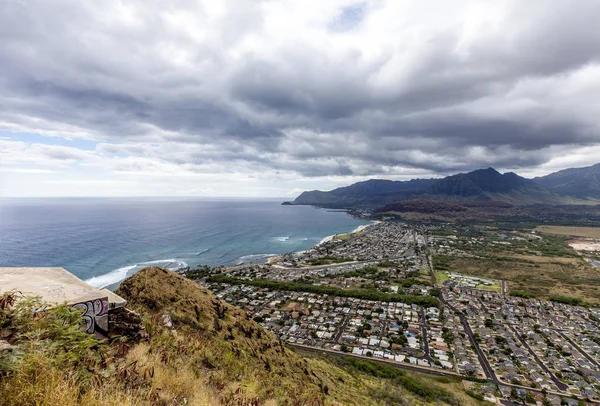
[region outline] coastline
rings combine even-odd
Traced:
[[[118,268],[103,274],[94,276],[85,281],[98,288],[111,288],[116,289],[125,278],[145,267],[155,265],[164,266],[173,271],[187,267],[191,267],[204,265],[217,266],[235,266],[245,264],[265,264],[270,265],[281,261],[285,253],[278,254],[272,253],[267,254],[261,253],[254,253],[240,256],[235,260],[235,264],[205,264],[199,263],[192,265],[190,258],[174,258],[145,261],[133,264],[129,264]],[[382,222],[380,221],[372,221],[368,224],[361,224],[351,231],[346,233],[340,233],[326,236],[317,243],[297,252],[304,252],[331,241],[337,238],[344,239],[364,231],[369,227]],[[290,237],[276,237],[276,240],[282,243],[286,243]],[[206,249],[205,253],[211,249]],[[245,260],[252,259],[249,261]]]
[[[308,249],[306,251],[317,247],[333,240],[340,236],[352,236],[353,234],[357,234],[361,232],[374,225],[381,223],[381,221],[377,220],[368,224],[364,224],[357,227],[352,231],[347,233],[341,233],[330,235],[325,237],[319,242]],[[268,257],[265,264],[271,264],[276,263],[281,261],[284,255],[273,255]],[[305,252],[304,250],[300,252]]]
[[[352,235],[360,233],[368,228],[381,222],[382,221],[372,221],[370,224],[366,224],[358,226],[357,228],[350,232],[331,235],[324,238],[317,244],[316,243],[315,247],[326,243],[334,240],[337,238],[342,239],[351,237]]]

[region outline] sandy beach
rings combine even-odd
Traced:
[[[380,223],[380,221],[371,222],[373,223],[358,226],[356,229],[351,232],[342,234],[337,234],[328,236],[322,239],[317,245],[321,245],[331,241],[337,238],[341,238],[343,236],[351,236],[351,235],[359,233],[364,230],[373,225]]]

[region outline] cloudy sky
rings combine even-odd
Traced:
[[[572,166],[585,166],[600,162],[600,1],[596,0],[372,0],[206,0],[202,1],[108,0],[0,0],[0,196],[122,196],[126,195],[271,196],[291,197],[305,189],[327,189],[369,178],[405,179],[438,176],[490,166],[532,177]]]

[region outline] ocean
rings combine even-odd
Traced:
[[[72,198],[10,199],[0,199],[0,266],[45,267],[62,267],[98,288],[116,283],[146,266],[159,265],[173,270],[187,266],[208,265],[214,266],[264,262],[271,255],[306,250],[333,234],[349,232],[370,222],[354,219],[345,213],[306,206],[281,206],[281,199],[260,199],[126,198]]]

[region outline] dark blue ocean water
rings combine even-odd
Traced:
[[[243,262],[263,262],[267,255],[305,250],[320,242],[326,236],[350,231],[369,222],[354,219],[344,213],[304,206],[281,206],[281,200],[210,200],[163,198],[141,199],[53,198],[49,199],[0,199],[0,266],[61,266],[98,288],[116,282],[146,266],[155,264],[174,269],[189,265],[231,265]]]

